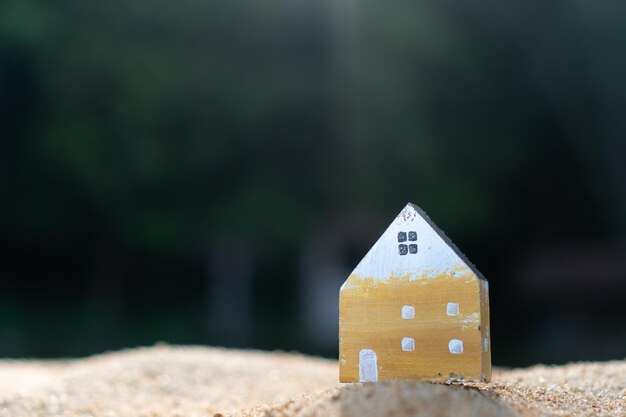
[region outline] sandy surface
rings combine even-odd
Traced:
[[[467,386],[430,384],[410,381],[396,381],[379,384],[338,384],[337,379],[337,363],[333,361],[291,354],[189,347],[160,346],[112,353],[70,361],[0,361],[0,417],[75,416],[112,416],[181,417],[231,415],[245,417],[296,416],[456,416],[626,416],[626,361],[576,364],[560,367],[537,367],[515,370],[496,370],[493,383]]]

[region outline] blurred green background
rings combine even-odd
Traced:
[[[339,285],[408,200],[421,206],[491,281],[493,363],[513,366],[544,362],[622,358],[626,356],[626,29],[626,3],[535,1],[513,4],[462,1],[386,2],[340,0],[196,1],[0,1],[0,186],[3,198],[0,214],[0,357],[68,357],[162,341],[301,351],[333,357],[337,354],[337,304]]]

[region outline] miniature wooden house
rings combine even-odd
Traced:
[[[445,382],[462,381],[489,381],[491,377],[488,283],[480,273],[421,209],[412,204],[408,204],[360,262],[342,286],[340,292],[339,334],[340,348],[340,382],[373,382],[389,379],[416,379]]]

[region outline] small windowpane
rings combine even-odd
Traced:
[[[404,351],[414,351],[415,349],[415,343],[414,338],[410,338],[406,337],[404,338],[403,338],[401,343],[403,352]]]
[[[450,353],[455,354],[462,354],[463,352],[463,343],[461,340],[457,339],[451,339],[449,343],[449,349]]]
[[[446,307],[447,315],[450,316],[455,316],[459,315],[459,304],[457,303],[447,303],[447,309]]]
[[[408,234],[408,240],[411,241],[416,241],[417,239],[417,233],[414,231],[410,231]]]
[[[402,255],[406,255],[408,252],[408,246],[405,244],[401,244],[398,246],[399,250],[399,254]]]
[[[407,240],[407,236],[406,232],[398,232],[398,242],[405,242]]]
[[[415,315],[415,311],[413,306],[405,305],[404,304],[401,311],[403,320],[404,319],[413,319]]]
[[[418,251],[417,245],[415,244],[410,244],[409,247],[409,252],[412,254],[416,254]]]

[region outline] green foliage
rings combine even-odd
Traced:
[[[146,252],[187,264],[190,256],[200,263],[208,243],[232,235],[250,242],[274,264],[281,263],[279,247],[301,248],[307,237],[334,217],[360,210],[386,220],[409,200],[423,206],[464,248],[501,250],[514,235],[519,242],[571,232],[585,234],[579,224],[592,224],[622,238],[626,230],[626,169],[624,164],[626,39],[625,6],[532,1],[517,5],[482,4],[474,2],[395,2],[311,0],[228,1],[56,1],[21,0],[0,2],[0,184],[4,200],[0,218],[7,247],[26,248],[20,255],[30,260],[30,250],[52,251],[70,241],[68,252],[93,253],[83,270],[101,269],[101,251],[122,259]],[[281,269],[284,276],[267,279],[284,280],[295,272]],[[537,204],[542,205],[541,215],[531,216]],[[578,214],[571,212],[575,204],[583,205]]]

